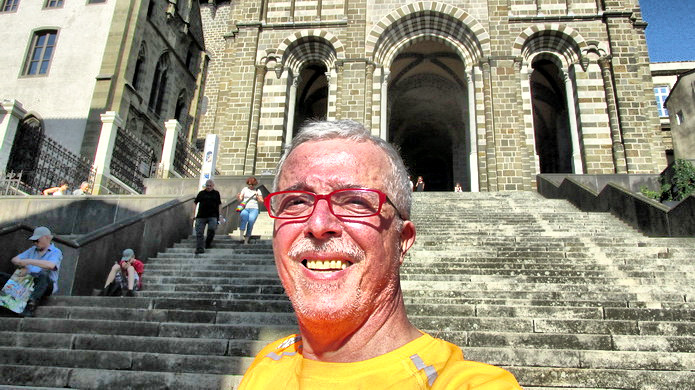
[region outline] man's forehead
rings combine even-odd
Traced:
[[[311,141],[298,146],[288,157],[278,179],[278,190],[297,189],[307,189],[318,186],[328,186],[334,189],[367,187],[372,188],[377,187],[381,188],[383,179],[386,175],[387,159],[383,151],[370,142],[359,142],[342,139],[333,139],[329,140]]]

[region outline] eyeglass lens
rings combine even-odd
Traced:
[[[324,196],[303,192],[290,192],[273,194],[270,201],[271,205],[271,212],[273,216],[284,218],[299,218],[311,215],[317,200],[324,197],[328,198],[333,213],[337,216],[349,216],[362,217],[376,215],[380,210],[381,203],[379,193],[375,191],[367,190],[339,190]]]

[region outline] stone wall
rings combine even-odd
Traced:
[[[294,115],[298,72],[306,66],[323,63],[328,70],[328,119],[354,119],[371,127],[372,133],[391,140],[388,116],[393,114],[386,92],[397,79],[408,76],[407,71],[396,67],[393,60],[421,41],[432,41],[443,46],[462,63],[463,73],[455,75],[465,89],[472,89],[462,131],[472,131],[475,144],[466,146],[475,151],[468,188],[484,191],[528,190],[535,187],[535,175],[541,172],[537,150],[544,147],[534,136],[531,75],[538,60],[552,61],[561,73],[561,87],[565,90],[572,138],[573,173],[605,174],[620,173],[650,173],[662,170],[666,163],[654,102],[644,31],[645,26],[636,1],[554,0],[470,0],[447,2],[397,1],[325,1],[317,2],[268,0],[264,2],[247,1],[203,5],[203,24],[208,42],[214,42],[207,95],[208,109],[202,123],[206,131],[221,135],[220,171],[227,175],[257,174],[273,170],[288,139]],[[469,158],[465,153],[456,153],[457,158]],[[451,166],[470,166],[454,161]]]

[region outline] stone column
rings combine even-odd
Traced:
[[[289,146],[293,137],[295,113],[296,107],[296,97],[298,86],[301,81],[300,75],[296,75],[291,81],[289,96],[287,106],[287,120],[284,138],[283,150],[286,150]]]
[[[387,140],[388,138],[387,118],[388,114],[387,110],[388,106],[388,82],[390,74],[390,68],[384,68],[383,70],[381,84],[381,106],[380,129],[379,134],[382,139]]]
[[[180,177],[175,171],[174,166],[174,162],[178,137],[178,135],[182,128],[179,122],[175,119],[172,119],[165,122],[166,131],[162,153],[161,161],[162,173],[162,178],[169,178],[173,176]]]
[[[4,172],[6,170],[16,134],[20,123],[26,114],[26,112],[20,102],[15,100],[4,100],[0,103],[3,111],[0,114],[0,172]]]
[[[110,175],[110,165],[118,130],[122,125],[122,120],[116,111],[108,111],[100,115],[102,125],[99,139],[94,162],[94,166],[96,173],[94,185],[93,194],[97,195],[105,192],[107,182]]]
[[[534,155],[528,147],[525,116],[526,116],[522,81],[525,75],[527,79],[528,72],[525,68],[523,58],[517,57],[514,61],[514,66],[516,81],[516,97],[517,101],[516,116],[517,128],[519,129],[516,134],[519,143],[519,147],[522,165],[522,188],[527,191],[532,189],[533,182],[535,182],[535,175],[536,171],[532,171],[532,162]]]
[[[251,114],[251,119],[249,128],[247,146],[244,167],[244,175],[250,175],[254,174],[255,162],[260,121],[262,98],[265,79],[268,68],[264,65],[256,65],[256,74],[254,86]]]
[[[335,92],[331,90],[335,87],[336,81],[333,76],[333,72],[330,70],[324,73],[326,79],[327,85],[326,108],[326,120],[336,120],[336,109],[337,111],[336,105],[331,104],[332,97],[335,97]]]
[[[339,119],[343,119],[342,109],[343,93],[343,88],[341,84],[343,77],[344,63],[339,60],[335,62],[335,67],[333,71],[335,80],[331,83],[331,79],[328,77],[329,87],[329,97],[332,97],[332,101],[327,98],[327,103],[328,107],[327,114],[332,110],[333,114],[333,118]],[[335,107],[330,107],[332,102]],[[331,85],[333,85],[332,92],[331,91]]]
[[[613,86],[613,77],[611,69],[611,56],[602,56],[598,61],[601,70],[603,81],[611,134],[612,150],[614,164],[616,173],[627,173],[627,167],[624,146],[620,126],[620,119],[617,107],[615,93]]]
[[[574,89],[573,84],[568,72],[561,71],[561,76],[564,80],[568,113],[570,128],[570,132],[572,147],[572,157],[573,173],[578,174],[584,173],[583,169],[583,165],[581,157],[581,150],[579,140],[578,128],[574,95]]]
[[[375,67],[373,63],[368,63],[366,67],[365,74],[365,85],[364,89],[365,93],[365,105],[364,122],[365,126],[371,127],[372,116],[372,112],[373,90],[372,90],[374,75],[374,71]]]
[[[476,110],[475,93],[475,68],[471,68],[466,71],[465,75],[467,83],[468,109],[468,142],[469,146],[468,150],[469,154],[469,163],[470,189],[471,192],[479,192],[478,161],[477,136]]]
[[[497,191],[498,182],[497,177],[496,151],[494,119],[492,96],[491,66],[489,58],[482,61],[482,74],[484,101],[485,119],[486,160],[487,180],[487,191]]]

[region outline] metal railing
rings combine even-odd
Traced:
[[[0,195],[4,196],[13,195],[27,195],[27,193],[22,189],[26,189],[26,185],[21,181],[23,172],[16,173],[14,172],[7,173],[0,173]]]
[[[95,172],[90,161],[71,152],[53,140],[40,133],[33,133],[27,132],[19,143],[13,147],[7,166],[7,172],[3,177],[3,183],[14,188],[15,194],[41,194],[44,189],[57,186],[63,181],[67,182],[70,188],[77,188],[82,181],[89,181],[91,189],[95,176]]]
[[[110,167],[110,174],[140,193],[144,192],[144,183],[143,179],[152,176],[156,166],[156,162],[155,153],[153,149],[138,139],[131,133],[127,130],[119,128],[115,141]]]
[[[177,139],[173,164],[176,172],[183,177],[196,177],[200,175],[203,160],[202,156],[202,152],[192,146],[181,134]]]

